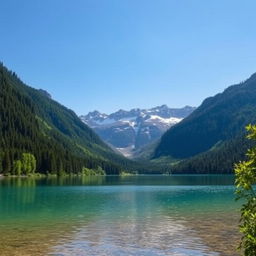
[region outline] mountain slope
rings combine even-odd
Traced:
[[[250,147],[255,145],[250,141],[245,139],[245,134],[241,132],[241,134],[232,139],[225,141],[211,150],[204,152],[190,158],[181,161],[177,164],[172,166],[171,169],[173,173],[194,173],[192,174],[218,173],[227,174],[233,172],[234,164],[240,161],[246,159],[245,154]]]
[[[256,73],[247,80],[239,84],[228,87],[224,92],[212,97],[208,98],[187,118],[169,130],[162,136],[161,140],[156,149],[154,154],[154,158],[169,156],[176,159],[188,159],[179,163],[174,169],[181,171],[188,171],[193,169],[196,171],[194,167],[201,168],[202,166],[210,172],[217,171],[225,166],[226,170],[231,171],[233,163],[239,159],[244,153],[249,143],[244,139],[245,127],[247,124],[256,122]],[[232,152],[232,146],[237,152]],[[230,152],[225,154],[227,157],[223,157],[225,152]],[[229,165],[226,161],[230,161]],[[198,171],[205,171],[196,169]]]
[[[81,120],[88,125],[106,142],[114,147],[125,156],[130,157],[135,157],[136,153],[139,150],[160,138],[163,133],[172,126],[177,123],[190,114],[195,108],[187,106],[179,109],[173,109],[169,108],[165,105],[149,109],[133,109],[129,111],[121,110],[118,111],[109,115],[101,113],[97,111],[91,112],[84,116],[80,116]]]
[[[108,174],[118,174],[122,170],[132,170],[137,167],[134,163],[117,154],[109,147],[87,126],[78,118],[74,112],[66,108],[52,99],[48,93],[42,90],[37,90],[27,86],[18,78],[16,74],[8,70],[0,63],[0,134],[1,138],[0,145],[0,173],[13,173],[15,161],[20,159],[23,153],[30,153],[35,156],[37,164],[37,171],[44,173],[80,173],[83,167],[92,168],[102,167]]]

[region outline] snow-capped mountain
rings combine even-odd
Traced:
[[[91,112],[86,115],[80,116],[81,120],[97,132],[97,134],[106,142],[111,145],[124,155],[128,157],[132,157],[134,151],[160,138],[163,133],[172,126],[179,122],[184,118],[194,111],[195,107],[186,106],[183,108],[170,108],[163,104],[162,106],[149,109],[141,109],[137,108],[129,111],[121,110],[118,111],[109,115],[95,111]]]

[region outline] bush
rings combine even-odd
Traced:
[[[241,241],[239,248],[245,256],[256,256],[256,194],[254,185],[256,184],[256,146],[247,151],[248,160],[239,163],[235,165],[236,183],[237,190],[236,188],[237,199],[243,199],[244,201],[241,209],[240,230],[243,235]],[[250,125],[246,127],[246,128],[249,133],[248,138],[255,141],[256,139],[256,125]]]

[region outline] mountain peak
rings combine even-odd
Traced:
[[[102,139],[109,144],[110,144],[126,156],[131,156],[133,151],[154,141],[160,138],[163,133],[172,126],[176,124],[191,113],[195,108],[187,106],[179,109],[173,109],[164,104],[164,105],[155,107],[150,109],[146,109],[134,108],[129,111],[121,109],[108,115],[95,111],[91,112],[84,116],[80,116],[81,120],[95,130]]]
[[[89,112],[90,115],[95,116],[99,115],[101,113],[99,111],[95,110],[91,112]]]
[[[159,107],[163,109],[168,109],[168,106],[165,104],[164,104]]]

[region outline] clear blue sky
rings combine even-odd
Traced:
[[[29,85],[49,91],[56,100],[74,110],[80,115],[95,109],[108,113],[120,109],[128,109],[136,107],[146,108],[164,104],[174,107],[189,105],[198,106],[204,98],[216,94],[231,84],[242,81],[256,71],[256,21],[255,16],[256,0],[108,0],[5,0],[0,0],[0,60],[22,78]]]

